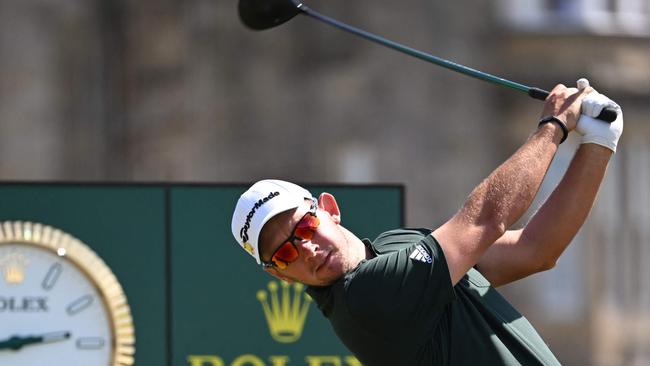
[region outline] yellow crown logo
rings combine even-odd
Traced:
[[[9,284],[19,284],[23,282],[25,275],[25,268],[28,263],[27,259],[22,255],[18,253],[12,253],[0,259],[0,267],[4,276],[5,282]]]
[[[304,285],[297,283],[291,285],[283,281],[281,283],[282,290],[280,295],[277,281],[271,281],[268,285],[269,292],[260,289],[257,293],[257,298],[261,303],[272,338],[278,342],[283,343],[291,343],[296,341],[301,337],[306,317],[312,300],[308,294],[304,293]],[[293,296],[290,292],[293,287]],[[268,295],[270,292],[270,304]]]

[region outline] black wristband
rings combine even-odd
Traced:
[[[563,132],[563,136],[560,142],[560,144],[564,142],[567,138],[569,133],[568,127],[566,125],[564,121],[555,116],[546,116],[541,119],[538,124],[538,128],[542,126],[542,125],[550,122],[554,122],[558,124],[561,128]]]

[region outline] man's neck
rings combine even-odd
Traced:
[[[368,252],[368,249],[362,240],[345,228],[341,227],[343,229],[347,244],[348,248],[348,267],[346,272],[351,270],[357,267],[362,260],[368,259],[373,257],[374,255],[372,251]]]

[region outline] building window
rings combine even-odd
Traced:
[[[650,35],[650,0],[498,0],[497,12],[500,19],[508,26],[523,31],[544,32],[548,33],[585,32],[607,35],[623,35],[646,36]]]

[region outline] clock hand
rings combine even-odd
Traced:
[[[33,336],[27,336],[23,337],[15,335],[6,340],[0,342],[0,350],[9,349],[16,351],[27,345],[49,343],[66,340],[71,336],[70,332],[66,331],[60,331],[58,332],[54,332],[46,333],[41,335]]]
[[[40,337],[42,338],[41,342],[44,343],[49,343],[66,340],[67,339],[71,337],[71,333],[68,331],[59,331],[57,332],[53,332],[42,334]]]

